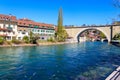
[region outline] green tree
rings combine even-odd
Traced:
[[[33,44],[37,44],[37,40],[39,39],[39,34],[34,34],[33,37]]]
[[[117,33],[114,37],[113,39],[116,40],[120,40],[120,33]]]
[[[63,26],[63,21],[62,8],[60,8],[58,18],[58,22],[56,35],[56,39],[60,42],[65,41],[65,40],[68,36],[66,31],[64,27]]]
[[[3,44],[4,42],[4,38],[2,37],[0,37],[0,44]]]
[[[29,43],[30,41],[28,36],[24,36],[23,39],[23,40],[25,43]]]
[[[22,42],[18,40],[17,41],[16,37],[13,37],[12,39],[12,43],[16,44],[20,44]]]
[[[48,42],[55,42],[54,38],[53,37],[49,37],[51,38],[47,39]]]
[[[101,31],[100,33],[100,37],[102,38],[106,38],[106,37]]]
[[[39,34],[35,34],[31,32],[30,32],[29,36],[30,34],[30,43],[35,44],[37,44],[37,40],[39,39]]]
[[[33,38],[33,34],[31,30],[29,34],[30,38],[30,43],[32,43]]]

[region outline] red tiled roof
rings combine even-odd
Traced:
[[[0,14],[0,20],[6,20],[17,21],[16,16],[12,16],[8,15]]]
[[[29,27],[31,24],[32,27],[36,26],[40,27],[44,27],[42,26],[49,28],[49,27],[53,27],[53,25],[51,24],[47,24],[43,23],[35,22],[31,20],[25,18],[23,19],[19,19],[18,22],[19,27],[20,26],[24,26]]]
[[[17,21],[16,16],[13,16],[0,14],[0,20],[7,20],[16,21],[18,25],[18,26],[29,27],[31,25],[33,26],[31,27],[37,26],[41,28],[45,27],[48,28],[53,28],[53,24],[49,24],[36,22],[28,19],[27,18],[19,19]]]

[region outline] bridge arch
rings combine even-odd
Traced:
[[[109,43],[110,41],[110,35],[107,33],[105,33],[107,32],[102,29],[98,28],[84,28],[78,32],[76,36],[78,42],[79,42],[79,38],[81,34],[85,31],[90,30],[96,30],[102,32],[106,37]]]

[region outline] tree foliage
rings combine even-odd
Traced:
[[[100,36],[101,38],[105,38],[107,37],[103,34],[105,33],[100,32]]]
[[[55,39],[53,37],[49,37],[51,38],[47,39],[48,42],[55,42]]]
[[[36,44],[38,39],[39,39],[39,34],[35,34],[31,32],[30,32],[29,36],[30,34],[30,43],[35,44]]]
[[[16,37],[13,37],[12,39],[12,43],[16,44],[20,44],[22,42],[18,40],[17,41]]]
[[[2,37],[0,37],[0,44],[3,44],[4,42],[4,38]]]
[[[23,40],[25,43],[29,43],[30,41],[28,36],[24,36],[23,39]]]
[[[58,22],[56,35],[57,41],[61,42],[65,41],[65,40],[68,36],[66,31],[64,27],[63,26],[63,21],[62,8],[60,8],[58,18]]]
[[[120,33],[119,33],[115,35],[113,39],[116,40],[120,40]]]

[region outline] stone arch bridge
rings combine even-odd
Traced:
[[[120,33],[120,26],[114,25],[110,25],[106,26],[96,26],[82,27],[67,27],[65,28],[67,32],[69,37],[71,37],[71,40],[75,42],[78,42],[78,38],[81,33],[87,30],[89,30],[93,29],[103,32],[101,33],[105,33],[104,34],[108,40],[108,42],[111,42],[113,37],[118,33]]]

